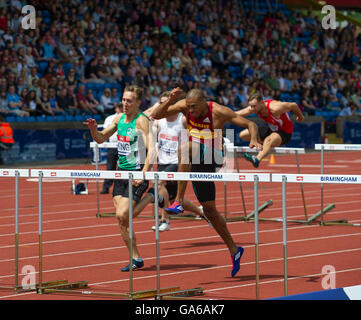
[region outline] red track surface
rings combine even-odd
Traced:
[[[120,268],[128,263],[128,252],[119,234],[116,218],[96,218],[96,186],[94,182],[89,183],[90,195],[71,195],[69,181],[47,182],[45,178],[43,189],[43,281],[66,279],[70,281],[87,280],[93,291],[126,293],[129,289],[129,274],[120,272]],[[178,286],[182,289],[204,287],[205,299],[225,299],[250,300],[256,297],[255,271],[254,222],[229,222],[228,227],[236,242],[245,248],[240,271],[235,278],[230,278],[231,264],[229,253],[219,236],[203,221],[171,220],[171,231],[160,233],[160,249],[161,287]],[[336,288],[361,284],[361,227],[308,225],[288,223],[287,235],[288,241],[288,294],[294,294],[322,290],[323,266],[332,265],[336,271]],[[259,240],[260,299],[284,295],[282,224],[277,222],[260,222]],[[33,265],[38,271],[38,184],[36,180],[21,178],[19,185],[20,228],[19,273],[25,265]],[[5,178],[0,180],[1,215],[0,234],[0,286],[14,286],[14,180]],[[151,228],[155,222],[149,218],[138,218],[133,222],[140,251],[145,263],[145,268],[134,272],[134,290],[156,289],[155,235]],[[324,205],[334,203],[337,207],[325,215],[325,220],[345,219],[353,223],[361,223],[360,185],[326,184],[324,188]],[[331,152],[325,154],[325,174],[361,174],[359,166],[359,152]],[[261,218],[282,218],[281,183],[260,183],[259,205],[272,198],[274,204],[260,214]],[[305,219],[299,184],[291,184],[287,184],[287,209],[288,219]],[[77,295],[41,295],[31,292],[17,294],[10,290],[0,290],[0,299],[101,299],[95,296]],[[261,163],[260,171],[276,173],[297,173],[295,157],[290,155],[276,155],[276,164],[272,165],[265,161]],[[320,210],[320,186],[316,184],[304,184],[308,218]],[[239,185],[231,182],[228,186],[228,216],[243,216]],[[320,153],[300,155],[301,173],[320,173]],[[243,187],[248,212],[253,211],[253,184],[244,182]],[[113,212],[111,195],[100,195],[100,212]],[[217,204],[219,212],[224,210],[224,183],[217,183]],[[239,160],[241,170],[254,171],[248,162]],[[195,201],[195,197],[189,184],[186,196]],[[75,168],[94,170],[94,166],[89,165]],[[143,214],[151,214],[152,208],[149,204]],[[24,275],[19,276],[20,284]]]

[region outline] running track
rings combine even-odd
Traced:
[[[120,268],[128,263],[128,253],[119,234],[116,218],[96,218],[96,189],[94,181],[89,183],[90,195],[71,195],[69,181],[45,181],[43,187],[43,281],[66,279],[70,281],[88,280],[92,290],[126,293],[129,289],[129,274],[120,272]],[[256,298],[254,243],[254,224],[250,222],[229,222],[228,227],[238,245],[246,247],[240,270],[235,278],[230,278],[231,260],[225,245],[212,228],[204,221],[171,220],[171,231],[160,233],[160,249],[161,287],[178,286],[182,289],[205,287],[203,299],[251,300]],[[361,284],[361,227],[307,225],[288,223],[287,235],[288,241],[288,293],[293,294],[321,290],[325,275],[322,270],[325,265],[332,265],[336,271],[336,288]],[[280,296],[284,294],[282,227],[280,222],[260,222],[260,266],[260,299]],[[38,266],[38,185],[36,180],[22,178],[19,183],[20,195],[19,200],[20,226],[19,273],[25,265]],[[0,219],[0,286],[13,286],[14,279],[14,179],[0,179],[0,197],[2,205]],[[134,290],[156,289],[155,235],[151,228],[154,222],[149,218],[138,218],[133,221],[139,247],[146,266],[134,273]],[[326,184],[324,188],[324,205],[335,203],[336,207],[325,216],[325,220],[346,219],[354,223],[361,223],[360,206],[361,208],[360,185],[348,185]],[[325,174],[361,174],[359,152],[327,152],[325,156]],[[260,183],[259,205],[272,198],[274,204],[260,214],[261,218],[278,218],[282,217],[281,183]],[[287,184],[287,207],[288,219],[305,219],[299,184]],[[73,295],[41,295],[31,292],[17,294],[10,290],[0,290],[0,299],[37,299],[101,299],[97,296]],[[277,173],[297,173],[295,158],[291,155],[276,155],[276,162],[273,166],[264,161],[258,171]],[[303,184],[309,217],[320,210],[320,186],[315,184]],[[228,215],[243,215],[239,185],[230,183],[228,187]],[[320,153],[300,155],[301,173],[320,173]],[[253,184],[244,182],[243,187],[248,212],[253,210]],[[113,212],[111,195],[100,195],[100,212]],[[224,210],[224,183],[217,183],[217,204],[219,212]],[[255,171],[247,161],[239,160],[241,170]],[[195,197],[189,184],[186,196],[195,202]],[[95,170],[94,165],[73,167],[71,168]],[[152,208],[149,204],[143,214],[152,215]],[[65,169],[70,167],[52,167],[47,168]],[[19,283],[24,275],[20,275]]]

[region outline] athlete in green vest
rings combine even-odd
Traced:
[[[141,103],[143,93],[143,89],[137,86],[134,85],[125,87],[122,99],[123,109],[123,113],[118,114],[111,125],[101,131],[98,131],[96,121],[92,118],[84,122],[88,127],[94,140],[98,143],[103,143],[117,131],[118,143],[118,170],[125,171],[135,171],[139,170],[146,171],[150,171],[154,163],[150,157],[154,156],[155,152],[149,149],[154,145],[151,140],[153,135],[150,134],[150,122],[148,117],[143,113],[139,112],[139,107]],[[130,246],[129,235],[129,193],[128,180],[115,180],[113,191],[113,201],[120,230],[121,235],[129,250]],[[133,216],[136,217],[140,212],[136,207],[142,196],[149,186],[149,182],[145,180],[133,180]],[[135,269],[143,267],[144,263],[140,256],[137,246],[135,235],[133,231],[133,263],[132,268]],[[124,271],[129,271],[129,264],[121,270]]]

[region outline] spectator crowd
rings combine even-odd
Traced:
[[[290,11],[278,1],[271,1],[274,11],[259,14],[248,1],[226,0],[148,0],[72,0],[34,1],[36,12],[36,28],[28,30],[22,28],[21,0],[9,0],[0,2],[0,113],[6,116],[26,117],[30,116],[89,115],[98,115],[102,118],[114,112],[114,106],[119,103],[123,88],[128,84],[137,84],[145,88],[142,104],[143,110],[155,103],[162,92],[179,86],[187,90],[200,87],[208,97],[237,110],[246,106],[247,97],[258,89],[264,97],[297,102],[305,114],[313,115],[320,111],[332,110],[342,114],[351,114],[361,109],[361,35],[354,25],[350,24],[343,28],[324,30],[318,18],[309,13],[304,15],[296,11]]]

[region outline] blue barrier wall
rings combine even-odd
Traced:
[[[85,129],[54,129],[50,130],[14,130],[14,136],[15,144],[11,150],[2,154],[3,159],[5,164],[28,162],[53,161],[61,159],[83,158],[87,158],[91,156],[91,152],[89,146],[89,130]]]
[[[4,164],[39,161],[53,161],[61,159],[84,158],[92,157],[92,153],[89,146],[89,129],[73,129],[28,130],[20,129],[14,130],[14,135],[15,143],[12,150],[3,154]],[[321,121],[314,123],[294,123],[294,132],[291,140],[285,147],[291,147],[308,148],[313,149],[315,143],[321,143]],[[234,143],[239,146],[248,145],[248,142],[240,140],[239,133],[243,128],[237,126],[229,125],[225,127],[234,129]],[[347,126],[351,131],[349,132],[355,132],[356,129],[351,129],[354,127]]]
[[[343,135],[344,143],[347,144],[361,144],[361,122],[355,122],[345,121],[343,124]]]

